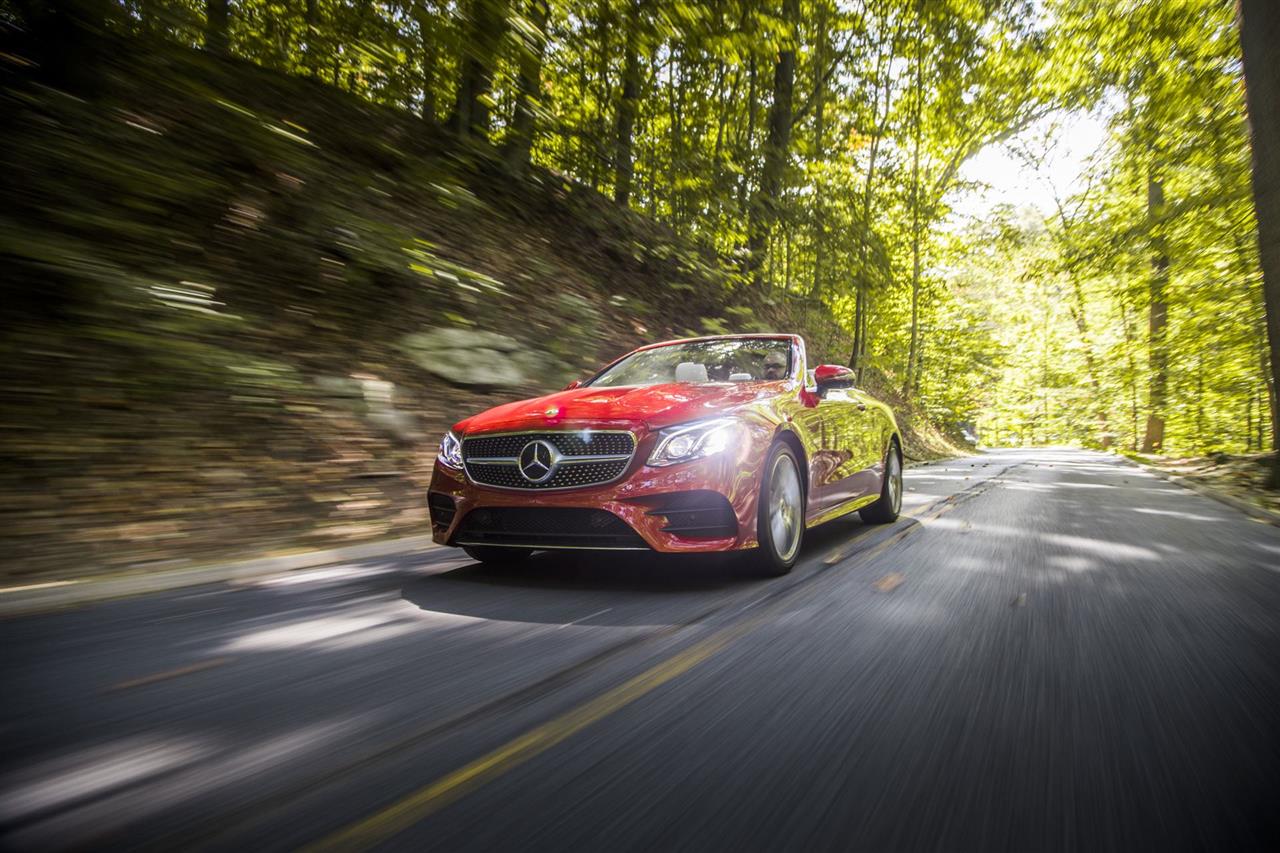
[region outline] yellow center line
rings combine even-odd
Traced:
[[[605,693],[533,729],[487,754],[423,787],[370,816],[337,831],[305,847],[305,851],[367,849],[409,828],[470,791],[533,758],[704,662],[761,624],[775,608],[788,599],[780,599],[753,617],[721,630]],[[912,523],[866,551],[853,554],[865,561],[873,559],[922,525]],[[955,500],[944,500],[941,505],[917,518],[921,522],[931,520],[955,507]]]
[[[740,624],[722,630],[618,686],[513,740],[482,757],[414,792],[388,807],[303,849],[310,851],[366,849],[412,826],[469,791],[531,759],[688,671],[716,654],[760,623],[765,616],[761,615]]]
[[[223,657],[205,660],[187,666],[148,675],[118,683],[108,688],[108,693],[147,685],[161,681],[194,673],[217,667],[227,663],[232,659]]]
[[[76,580],[65,580],[63,581],[54,581],[6,587],[0,588],[0,594],[5,594],[26,591],[53,588],[71,585],[80,582]]]

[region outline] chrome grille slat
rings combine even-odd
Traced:
[[[541,491],[590,487],[614,481],[623,475],[635,454],[636,442],[634,434],[628,431],[608,430],[575,430],[571,431],[535,431],[472,436],[463,439],[462,448],[464,467],[469,478],[475,483],[506,489]],[[531,482],[522,475],[519,468],[519,453],[530,441],[541,440],[552,445],[560,455],[554,473],[544,482]]]

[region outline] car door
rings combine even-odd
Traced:
[[[799,405],[791,414],[791,418],[803,436],[807,451],[809,468],[807,502],[809,517],[818,515],[838,501],[838,487],[840,458],[839,447],[842,440],[834,433],[838,423],[831,416],[831,409],[819,399],[816,405]]]
[[[882,474],[880,468],[884,446],[884,426],[877,402],[869,395],[857,389],[849,389],[848,397],[851,408],[848,430],[848,451],[852,461],[846,489],[850,498],[864,497],[879,494]]]
[[[861,393],[851,387],[828,388],[817,408],[822,415],[824,430],[829,437],[829,455],[833,465],[826,487],[826,505],[832,507],[861,496],[867,489],[866,477],[862,475],[866,466],[866,446],[864,437],[867,430],[867,410]]]

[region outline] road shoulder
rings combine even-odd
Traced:
[[[391,556],[399,557],[441,549],[426,535],[384,539],[342,547],[260,557],[238,561],[155,571],[142,569],[114,574],[27,584],[0,588],[0,617],[13,617],[90,604],[96,602],[208,584],[241,581],[293,571]]]
[[[1258,521],[1280,526],[1280,512],[1271,510],[1231,493],[1203,479],[1178,473],[1170,468],[1133,454],[1123,453],[1122,457],[1164,479],[1198,494],[1208,497],[1235,509]]]

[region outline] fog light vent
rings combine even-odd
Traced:
[[[434,493],[428,495],[428,507],[432,525],[447,528],[452,522],[456,513],[456,505],[453,497],[444,494]]]
[[[727,498],[718,492],[704,490],[674,493],[653,497],[646,501],[653,507],[645,514],[665,517],[667,523],[661,530],[684,538],[726,538],[736,536],[738,532],[737,518]]]

